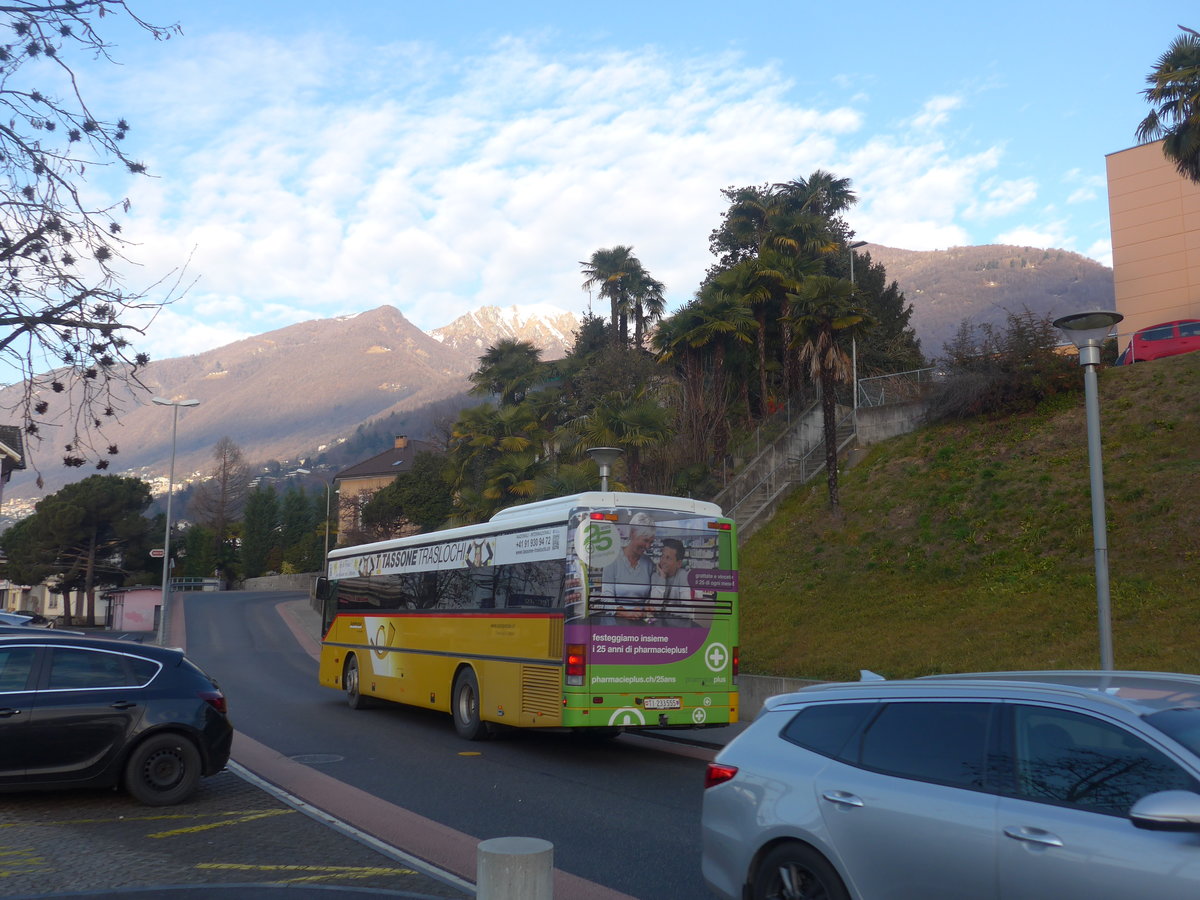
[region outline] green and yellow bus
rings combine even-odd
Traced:
[[[579,730],[614,734],[626,729],[723,726],[737,721],[738,568],[735,526],[714,503],[636,493],[590,492],[503,509],[487,523],[335,550],[317,590],[324,603],[324,629],[319,676],[321,684],[344,691],[354,709],[379,699],[449,712],[460,735],[475,741],[500,726]]]

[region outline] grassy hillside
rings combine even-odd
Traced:
[[[841,513],[829,513],[824,481],[796,491],[742,551],[742,668],[743,672],[828,679],[856,678],[861,667],[894,677],[943,672],[1042,667],[1099,667],[1099,656],[1083,393],[1057,398],[1029,415],[935,426],[873,447],[867,458],[841,476]],[[1200,673],[1200,353],[1100,372],[1100,402],[1106,487],[1115,658],[1117,667]]]

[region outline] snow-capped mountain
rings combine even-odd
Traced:
[[[475,357],[483,354],[488,347],[505,338],[529,342],[542,349],[542,360],[560,359],[572,348],[580,320],[576,314],[547,304],[534,304],[526,306],[485,306],[464,315],[447,325],[430,332],[430,336],[448,346]]]

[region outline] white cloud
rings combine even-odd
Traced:
[[[1007,215],[1027,205],[1036,199],[1038,187],[1036,181],[1030,177],[1020,179],[996,182],[990,181],[982,187],[982,195],[965,211],[969,217],[984,219]]]
[[[1005,218],[1031,204],[1038,190],[1033,178],[1006,170],[1001,145],[964,145],[945,128],[964,105],[957,95],[934,96],[894,134],[867,119],[867,96],[818,105],[804,100],[781,71],[730,55],[675,59],[647,50],[551,56],[532,42],[504,39],[482,56],[453,58],[427,47],[404,43],[370,51],[313,35],[290,44],[225,36],[182,48],[193,56],[173,58],[168,72],[139,81],[164,87],[141,114],[163,142],[150,148],[151,166],[165,177],[133,185],[136,256],[149,273],[175,267],[195,248],[191,270],[202,278],[195,292],[152,325],[148,347],[155,357],[203,349],[302,320],[393,304],[428,331],[478,306],[547,303],[579,311],[588,305],[577,263],[601,247],[628,243],[667,288],[670,308],[688,300],[712,261],[706,241],[726,205],[721,187],[785,180],[820,168],[851,177],[860,201],[847,218],[862,238],[919,250],[986,242],[971,230],[975,220]]]
[[[1111,239],[1102,239],[1095,242],[1088,247],[1086,255],[1111,268],[1113,264],[1113,256],[1111,243]]]
[[[995,243],[1042,248],[1058,248],[1071,249],[1075,243],[1066,233],[1066,222],[1053,222],[1035,226],[1020,226],[996,235]]]
[[[921,112],[910,120],[911,125],[914,129],[927,131],[935,129],[949,122],[950,113],[960,108],[963,104],[962,98],[957,96],[938,96],[930,99],[923,106]]]

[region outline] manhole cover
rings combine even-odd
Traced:
[[[335,754],[301,754],[288,757],[293,761],[299,763],[312,765],[338,762],[344,760],[343,756]]]

